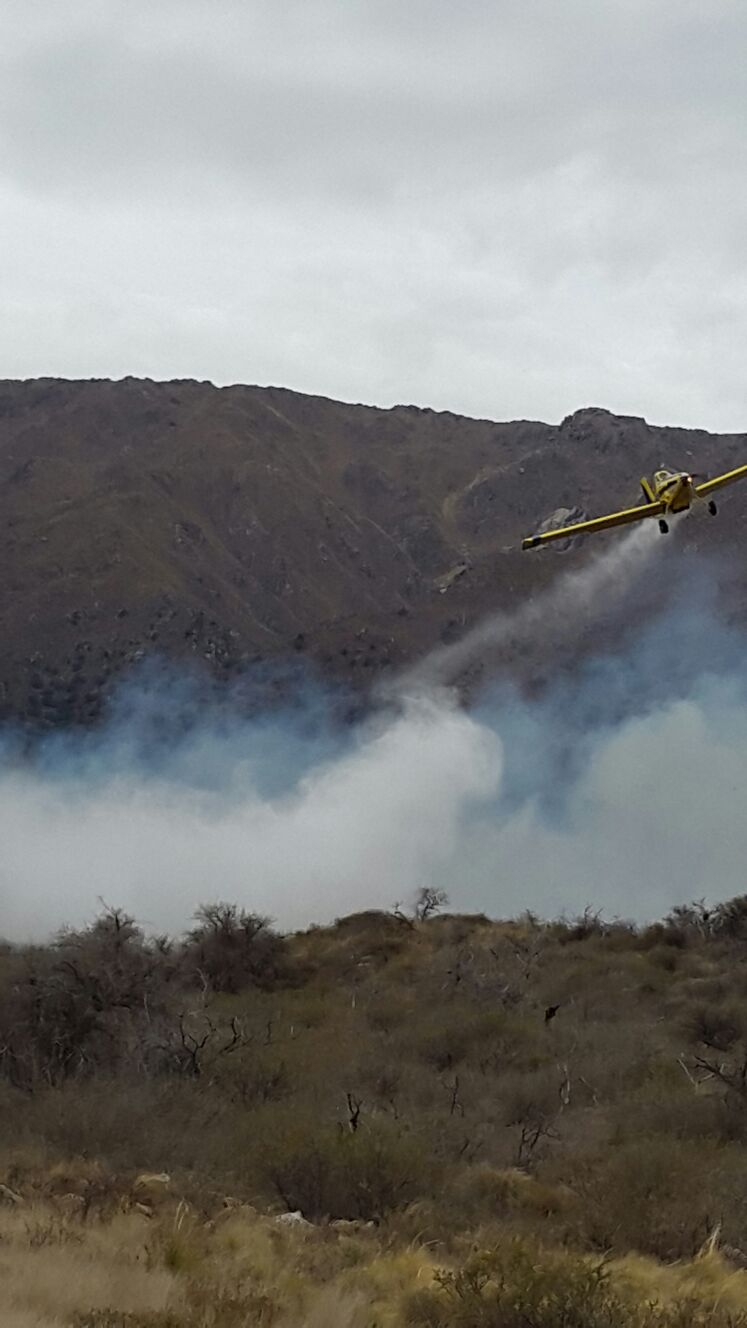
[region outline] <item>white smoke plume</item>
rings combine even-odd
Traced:
[[[37,769],[7,768],[0,781],[0,837],[3,843],[0,930],[9,937],[37,936],[64,922],[79,922],[95,909],[97,896],[122,905],[156,929],[182,928],[199,902],[225,897],[277,918],[285,926],[299,926],[360,907],[387,906],[439,872],[443,863],[458,855],[462,813],[472,800],[493,796],[500,776],[500,744],[493,734],[457,708],[422,701],[389,721],[369,724],[353,735],[333,759],[323,760],[274,796],[259,791],[260,772],[253,767],[253,726],[246,725],[243,756],[221,735],[202,730],[197,740],[209,763],[234,762],[232,788],[195,787],[167,765],[154,772],[138,762],[91,774],[66,773],[64,763],[44,775]]]
[[[675,594],[672,617],[654,624],[623,657],[600,655],[572,677],[558,677],[540,700],[527,701],[505,687],[467,713],[444,688],[385,707],[357,726],[336,726],[317,703],[249,720],[215,710],[202,714],[175,688],[131,683],[125,709],[100,733],[45,741],[30,758],[8,741],[0,767],[0,933],[14,939],[44,938],[62,924],[81,924],[93,917],[102,898],[135,914],[150,929],[181,931],[199,903],[223,898],[272,916],[284,928],[300,927],[364,908],[388,907],[427,884],[448,890],[454,907],[508,917],[529,907],[543,915],[576,914],[588,903],[612,916],[658,917],[676,902],[702,897],[721,898],[742,892],[747,854],[747,696],[743,638],[704,616],[690,583],[686,600]],[[560,579],[554,591],[473,633],[467,642],[429,662],[424,675],[441,682],[497,632],[543,632],[548,613],[558,609],[589,621],[602,599],[645,568],[651,549],[648,532],[626,538],[614,553]],[[191,713],[179,737],[167,721],[169,708]]]
[[[514,651],[540,634],[551,644],[558,632],[567,637],[573,635],[583,623],[591,622],[611,598],[620,599],[628,587],[638,578],[652,554],[659,536],[653,522],[646,521],[635,527],[592,558],[580,568],[574,567],[558,576],[545,591],[527,600],[512,612],[500,612],[486,618],[457,642],[438,648],[401,676],[398,684],[403,693],[451,684],[474,662],[500,647],[502,651]],[[548,556],[539,550],[534,556]]]

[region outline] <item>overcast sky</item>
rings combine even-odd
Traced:
[[[747,4],[736,0],[288,0],[0,0],[0,268],[5,316],[0,323],[0,377],[144,375],[264,383],[383,405],[408,402],[494,418],[554,419],[593,403],[658,421],[725,430],[747,430],[746,166]]]

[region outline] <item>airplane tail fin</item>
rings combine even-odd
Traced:
[[[656,501],[656,497],[647,478],[646,477],[642,477],[640,482],[644,497],[647,503],[653,503]]]

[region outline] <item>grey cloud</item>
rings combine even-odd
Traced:
[[[481,179],[485,169],[525,176],[593,149],[602,163],[632,170],[651,164],[666,175],[695,144],[717,152],[722,134],[740,138],[743,94],[738,38],[747,32],[747,19],[723,12],[723,19],[678,20],[675,5],[669,21],[647,22],[642,9],[606,7],[603,19],[593,5],[576,5],[408,6],[406,23],[398,22],[388,5],[309,5],[317,24],[269,16],[264,5],[186,7],[199,22],[192,31],[171,5],[154,8],[172,14],[172,24],[148,29],[148,6],[121,10],[119,22],[104,22],[100,14],[89,30],[57,29],[4,61],[3,115],[8,126],[6,162],[19,173],[36,172],[37,182],[62,186],[69,177],[103,170],[105,181],[118,177],[122,187],[148,169],[172,173],[183,165],[209,171],[276,169],[289,187],[345,188],[345,159],[393,185],[418,164],[440,182]],[[324,41],[310,42],[308,29],[319,29]]]
[[[312,0],[280,7],[265,0],[133,0],[105,5],[7,4],[13,33],[0,58],[0,195],[6,237],[0,272],[12,318],[0,344],[8,372],[119,376],[128,372],[263,381],[383,404],[406,400],[483,415],[557,418],[589,400],[661,420],[725,428],[744,427],[745,395],[735,350],[747,331],[741,265],[745,223],[744,120],[746,11],[724,0],[708,5],[544,0],[470,3]]]

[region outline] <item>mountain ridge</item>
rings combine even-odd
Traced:
[[[236,677],[255,661],[305,657],[328,676],[366,683],[466,630],[486,612],[508,606],[546,586],[558,570],[586,559],[592,541],[567,553],[522,554],[519,541],[558,507],[578,507],[594,512],[633,498],[638,476],[665,461],[715,471],[747,457],[747,435],[650,425],[641,417],[615,415],[602,407],[581,407],[555,426],[531,419],[501,423],[408,405],[380,408],[275,388],[130,378],[119,380],[50,378],[0,381],[0,506],[5,574],[0,613],[0,697],[5,715],[43,727],[94,721],[115,681],[147,654],[200,661],[220,678]],[[747,618],[747,573],[727,550],[747,519],[747,505],[728,499],[721,520],[705,527],[699,517],[689,521],[680,541],[685,552],[727,552],[734,614]]]

